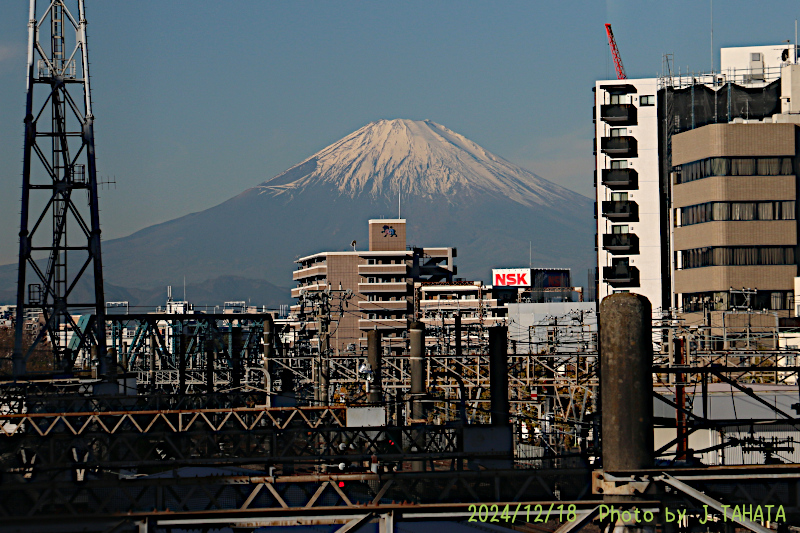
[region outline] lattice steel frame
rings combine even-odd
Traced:
[[[67,0],[51,0],[38,21],[36,0],[30,0],[23,176],[15,345],[13,356],[13,372],[16,379],[25,374],[27,358],[34,346],[45,339],[51,343],[57,369],[70,370],[77,350],[65,343],[69,332],[75,333],[84,348],[96,343],[101,374],[107,372],[104,299],[98,197],[90,84],[84,0],[77,0],[79,17],[77,21],[66,5]],[[23,346],[25,311],[32,308],[42,308],[45,324],[27,352]],[[75,302],[71,293],[88,271],[94,275],[94,296],[89,302]],[[42,191],[44,207],[34,220],[31,216],[31,191]],[[84,330],[70,316],[88,312],[94,313],[95,320]],[[72,192],[86,190],[88,197],[88,208],[79,208]],[[68,56],[65,46],[65,28],[74,28],[74,47]],[[40,28],[48,19],[50,23],[49,46],[40,39]],[[34,88],[42,85],[48,87],[44,101],[34,101]],[[81,256],[75,274],[68,272],[68,256]],[[47,266],[43,268],[33,255],[48,254]],[[33,272],[36,283],[25,285],[28,268]],[[75,244],[68,242],[67,224],[78,229],[72,231]],[[45,229],[47,215],[52,218],[52,233]]]

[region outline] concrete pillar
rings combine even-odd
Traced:
[[[107,349],[108,369],[107,374],[109,382],[116,382],[117,376],[118,361],[117,360],[117,349],[112,347]]]
[[[265,380],[264,387],[267,392],[265,405],[271,408],[272,382],[272,377],[270,373],[271,360],[275,358],[275,345],[274,322],[271,316],[267,315],[266,319],[263,322],[263,362],[265,373]]]
[[[368,402],[375,404],[380,403],[382,399],[381,368],[382,363],[381,342],[381,333],[377,330],[371,330],[367,332],[368,356],[368,363],[373,373],[373,381],[371,382],[368,397]]]
[[[603,469],[609,472],[648,468],[652,466],[653,440],[652,358],[651,305],[646,296],[630,293],[619,293],[608,296],[602,300],[599,313],[600,341],[601,401]]]
[[[455,315],[455,357],[461,357],[462,353],[462,343],[461,345],[462,328],[461,315],[459,311]]]
[[[319,352],[318,383],[319,397],[319,401],[318,405],[326,407],[329,403],[329,366],[330,346],[330,337],[328,330],[327,322],[322,318],[318,323],[319,339],[320,343]]]
[[[242,337],[242,327],[231,327],[231,355],[231,375],[232,387],[237,388],[241,385],[243,365],[241,354],[243,346]]]
[[[215,361],[216,355],[215,348],[215,344],[213,340],[207,337],[204,342],[204,349],[206,357],[205,378],[206,394],[212,394],[215,390],[214,379]]]
[[[155,335],[151,334],[149,337],[149,345],[148,360],[149,376],[150,386],[151,390],[155,390],[156,386],[156,340]]]
[[[509,415],[510,408],[509,397],[507,358],[507,334],[508,330],[506,326],[494,326],[489,329],[490,388],[491,402],[491,426],[510,426]]]
[[[419,323],[419,328],[409,330],[410,348],[410,355],[409,359],[410,367],[410,382],[412,401],[411,414],[411,418],[417,420],[425,418],[424,409],[421,399],[425,392],[424,340],[425,336],[424,326]]]
[[[178,359],[179,379],[179,386],[178,388],[179,394],[186,394],[186,377],[187,355],[189,340],[188,333],[182,332],[178,339],[178,344],[175,355]]]

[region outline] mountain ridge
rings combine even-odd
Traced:
[[[430,120],[418,121],[395,119],[372,122],[326,147],[282,173],[254,187],[259,193],[277,196],[324,184],[331,186],[341,194],[355,197],[366,192],[374,197],[386,194],[385,189],[395,196],[398,192],[424,197],[481,192],[492,194],[502,194],[522,205],[548,205],[555,201],[569,200],[576,193],[553,183],[492,153],[460,134]]]
[[[512,264],[572,268],[576,279],[583,279],[580,271],[593,266],[594,224],[590,199],[548,181],[493,154],[463,136],[430,121],[378,121],[369,124],[312,155],[291,168],[212,207],[138,230],[126,237],[103,242],[104,277],[108,285],[135,291],[185,283],[196,285],[219,278],[262,281],[277,287],[292,285],[293,261],[299,257],[323,251],[348,250],[353,239],[363,246],[367,241],[367,220],[388,215],[394,217],[398,208],[397,190],[402,191],[402,215],[407,221],[407,243],[422,246],[457,246],[459,278],[488,281],[493,267]],[[0,284],[12,286],[16,279],[16,264],[0,268]],[[201,291],[208,298],[231,299],[214,288],[230,290],[230,284],[216,283]],[[261,291],[272,299],[274,292]],[[142,301],[152,296],[141,294]]]

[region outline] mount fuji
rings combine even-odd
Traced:
[[[461,135],[431,121],[397,120],[372,122],[280,174],[216,206],[141,230],[130,236],[103,242],[104,275],[110,291],[121,290],[118,298],[169,284],[187,283],[200,288],[204,298],[217,300],[243,298],[230,292],[237,286],[247,287],[256,303],[272,305],[290,300],[288,289],[295,258],[317,252],[349,250],[354,239],[361,250],[367,243],[367,222],[370,218],[393,217],[400,213],[407,221],[408,245],[458,247],[458,278],[490,282],[491,268],[521,266],[573,268],[573,284],[584,285],[587,270],[594,262],[592,201],[508,162]],[[216,294],[217,287],[228,292]]]

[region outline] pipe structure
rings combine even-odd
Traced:
[[[630,293],[617,293],[606,297],[601,301],[599,314],[600,336],[601,408],[602,424],[602,457],[604,470],[610,472],[644,469],[652,466],[653,442],[652,358],[651,305],[646,296]]]
[[[382,364],[381,343],[381,333],[377,330],[371,330],[367,332],[368,363],[372,372],[373,379],[369,387],[368,402],[374,404],[380,403],[382,399],[381,368]]]
[[[507,350],[507,338],[508,328],[504,326],[494,326],[489,329],[490,388],[491,402],[491,426],[510,426],[509,416],[510,406],[508,395],[509,391],[508,385]]]

